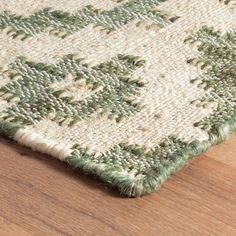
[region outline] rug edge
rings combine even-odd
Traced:
[[[148,174],[143,175],[139,174],[135,176],[131,176],[129,175],[113,169],[109,165],[103,164],[98,164],[86,159],[69,156],[66,160],[72,168],[78,169],[84,173],[87,174],[96,176],[106,184],[107,184],[118,189],[121,195],[128,197],[138,197],[146,195],[152,193],[163,185],[171,175],[175,174],[178,171],[190,160],[209,150],[212,146],[216,145],[228,139],[231,134],[236,130],[236,116],[230,119],[226,122],[215,128],[209,133],[209,139],[205,141],[196,140],[188,144],[186,148],[179,152],[172,155],[171,158],[174,163],[167,168],[154,168],[150,170]]]
[[[212,129],[209,133],[209,139],[205,141],[196,140],[188,144],[185,149],[183,149],[179,152],[171,155],[172,164],[168,168],[164,167],[153,168],[149,170],[148,174],[142,174],[138,173],[137,175],[117,170],[106,164],[101,163],[99,164],[85,158],[79,158],[71,154],[64,159],[72,168],[77,169],[83,173],[95,176],[106,184],[117,189],[122,196],[131,197],[140,197],[152,193],[163,185],[171,175],[175,174],[178,171],[190,160],[198,156],[206,151],[211,147],[226,140],[236,129],[236,115],[219,126]],[[14,133],[23,127],[4,121],[0,121],[0,134],[14,140]],[[27,145],[22,145],[28,147],[32,149],[33,148]]]

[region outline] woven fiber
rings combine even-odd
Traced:
[[[84,172],[97,176],[106,183],[119,189],[121,193],[127,196],[140,196],[154,191],[191,158],[196,156],[225,139],[236,129],[236,4],[234,0],[180,0],[47,0],[0,0],[0,132],[22,144],[66,162]]]

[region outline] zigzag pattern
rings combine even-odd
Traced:
[[[236,95],[236,31],[232,31],[222,35],[218,31],[214,31],[212,28],[205,27],[186,40],[192,43],[197,42],[201,44],[198,48],[200,54],[199,58],[190,59],[188,62],[200,66],[204,70],[204,74],[192,81],[200,87],[206,89],[211,89],[210,92],[203,100],[217,102],[218,106],[215,112],[210,116],[195,125],[212,132],[227,121],[233,117],[236,117],[236,105],[235,101]]]
[[[53,119],[60,123],[69,118],[70,125],[80,120],[90,117],[93,113],[97,112],[109,114],[118,120],[123,117],[130,116],[140,109],[139,105],[132,100],[136,94],[143,85],[139,80],[130,80],[130,76],[133,71],[143,65],[144,61],[139,60],[138,57],[119,55],[108,62],[102,63],[89,69],[87,64],[82,64],[80,59],[75,59],[70,54],[54,65],[46,65],[42,63],[35,63],[29,62],[24,58],[19,58],[9,66],[10,70],[9,72],[11,78],[19,77],[0,89],[1,94],[4,98],[9,100],[14,99],[19,102],[12,106],[2,114],[2,119],[25,125],[32,124],[49,115]],[[91,86],[95,93],[83,100],[74,101],[73,97],[63,96],[64,90],[56,91],[49,86],[58,81],[63,81],[69,74],[73,75],[77,81],[84,81]]]
[[[161,174],[169,175],[171,173],[165,173],[167,169],[178,161],[175,156],[180,151],[187,146],[187,143],[179,139],[175,136],[169,136],[164,140],[157,146],[152,149],[148,149],[143,146],[136,145],[120,144],[117,145],[110,150],[103,154],[100,154],[99,157],[94,153],[89,153],[88,149],[83,148],[79,145],[74,145],[74,150],[69,160],[76,169],[76,164],[78,161],[78,159],[85,159],[92,161],[97,164],[106,164],[117,170],[125,169],[128,171],[136,170],[132,175],[144,174],[148,173],[152,170],[153,166],[156,166],[156,171],[160,171]]]
[[[9,27],[8,33],[14,37],[21,36],[23,40],[28,37],[39,33],[46,30],[58,36],[63,38],[70,34],[76,32],[90,24],[103,29],[109,32],[121,27],[131,21],[137,19],[141,21],[147,21],[151,24],[157,25],[158,27],[162,27],[174,21],[177,17],[168,17],[154,9],[155,7],[167,0],[129,0],[129,1],[120,6],[115,7],[114,9],[103,11],[96,9],[89,5],[85,7],[76,14],[72,14],[60,11],[54,11],[47,8],[35,13],[27,18],[21,16],[17,16],[8,12],[3,12],[0,16],[0,30]]]

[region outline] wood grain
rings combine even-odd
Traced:
[[[226,142],[213,148],[202,156],[193,160],[181,171],[176,174],[157,192],[142,198],[133,199],[121,198],[116,191],[105,187],[98,181],[74,171],[64,163],[42,154],[36,153],[0,137],[0,235],[6,236],[37,235],[131,235],[165,235],[197,235],[232,236],[236,235],[236,135]]]

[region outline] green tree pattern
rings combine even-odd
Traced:
[[[174,21],[178,17],[170,17],[154,9],[158,5],[167,0],[129,0],[129,1],[110,10],[99,10],[90,5],[86,6],[75,14],[71,14],[67,12],[46,8],[34,13],[28,17],[18,16],[9,12],[0,13],[0,30],[9,27],[8,33],[12,33],[14,38],[21,35],[23,39],[41,32],[47,29],[47,30],[56,35],[63,37],[78,31],[83,28],[84,28],[90,24],[101,27],[109,32],[121,27],[125,25],[129,22],[136,19],[141,21],[146,21],[159,27],[163,27],[168,24]]]
[[[11,82],[0,88],[1,96],[9,100],[13,99],[20,100],[15,104],[10,107],[2,113],[2,119],[9,119],[13,122],[21,123],[25,125],[34,123],[42,119],[52,113],[57,115],[54,119],[60,123],[68,118],[72,119],[71,124],[91,116],[94,112],[107,113],[118,120],[131,115],[140,110],[139,104],[129,99],[136,96],[143,84],[139,79],[135,79],[131,80],[132,72],[143,65],[145,61],[133,56],[119,55],[107,62],[105,62],[90,68],[87,64],[83,64],[80,59],[74,59],[73,55],[68,55],[56,64],[47,65],[42,63],[36,63],[30,62],[22,57],[18,58],[15,62],[9,65],[9,75],[12,80]],[[69,74],[73,75],[76,81],[81,80],[85,80],[95,91],[97,87],[101,88],[93,94],[82,100],[74,101],[72,96],[60,96],[66,91],[60,90],[55,90],[49,86],[56,82],[64,80]]]

